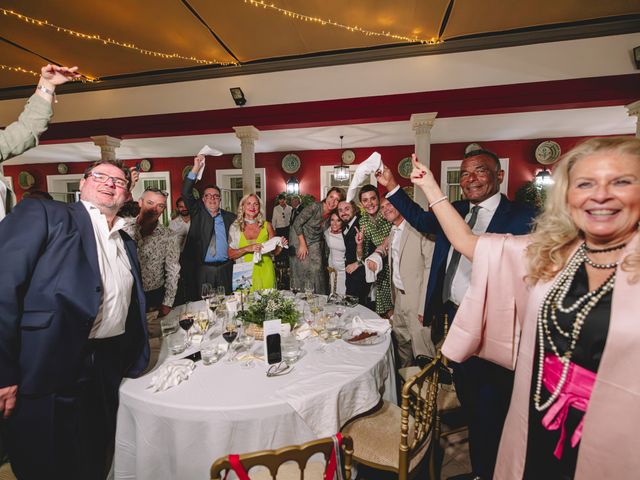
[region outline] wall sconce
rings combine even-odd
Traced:
[[[342,150],[343,134],[340,137],[340,151],[341,149],[340,166],[334,166],[334,176],[335,180],[341,181],[345,181],[349,179],[350,171],[349,167],[343,164],[342,154]]]
[[[546,168],[537,173],[534,179],[534,183],[537,188],[540,189],[546,188],[554,183],[550,173]]]
[[[295,195],[299,194],[299,182],[297,178],[295,177],[291,177],[287,180],[286,185],[286,190],[287,194],[291,195]]]
[[[247,101],[243,92],[240,87],[232,87],[234,88],[230,88],[231,95],[234,101],[237,106],[241,106],[245,105]]]
[[[636,69],[640,69],[640,46],[633,48],[633,55],[636,68]]]

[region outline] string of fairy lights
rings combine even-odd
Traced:
[[[34,18],[9,9],[0,7],[0,13],[6,16],[11,16],[28,24],[50,28],[62,33],[84,40],[101,42],[105,45],[110,45],[128,49],[138,53],[164,59],[176,59],[188,61],[199,64],[227,66],[239,64],[235,62],[223,61],[215,59],[203,59],[192,56],[157,51],[140,47],[131,42],[122,41],[92,33],[85,33],[51,23],[47,20]],[[323,26],[328,26],[367,36],[385,37],[391,39],[410,43],[435,44],[443,42],[440,38],[424,39],[414,36],[407,36],[387,31],[372,31],[356,25],[348,25],[329,19],[311,16],[288,10],[262,0],[244,0],[245,4],[259,8],[268,9],[295,20],[303,21]],[[37,76],[41,73],[19,66],[13,66],[0,64],[0,70]],[[101,81],[98,77],[83,76],[82,81],[94,82]]]
[[[272,3],[268,3],[262,0],[244,0],[244,3],[251,5],[255,7],[273,10],[285,16],[295,19],[318,24],[324,26],[330,26],[346,30],[352,32],[363,34],[367,36],[373,36],[384,37],[407,42],[412,43],[433,44],[442,43],[442,40],[437,38],[427,39],[422,39],[416,36],[411,37],[390,32],[380,31],[371,31],[358,26],[346,25],[330,19],[326,19],[307,15],[299,13],[276,6]]]

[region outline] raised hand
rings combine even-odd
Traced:
[[[390,169],[385,166],[382,171],[378,170],[375,174],[377,181],[382,185],[388,190],[392,190],[398,185]]]
[[[53,65],[49,64],[41,68],[41,78],[51,86],[61,85],[71,80],[79,79],[81,76],[78,72],[77,74],[78,67],[76,66],[70,68],[68,67]]]
[[[354,227],[356,232],[355,239],[356,244],[359,245],[363,245],[363,241],[364,233],[365,229],[363,225],[359,230],[358,227]]]
[[[204,169],[205,161],[205,156],[203,155],[197,155],[194,159],[194,165],[192,169],[192,172],[197,174],[203,167]]]
[[[430,170],[425,166],[419,162],[416,155],[412,153],[412,161],[413,169],[411,175],[411,181],[415,184],[421,186],[427,186],[431,182],[436,182]]]

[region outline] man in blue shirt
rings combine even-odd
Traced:
[[[183,256],[184,273],[182,277],[186,287],[188,300],[200,300],[201,285],[208,282],[214,286],[224,286],[227,294],[231,293],[233,263],[228,256],[228,233],[230,225],[235,221],[235,215],[220,208],[221,200],[221,192],[218,186],[210,185],[205,187],[199,200],[194,197],[193,189],[198,174],[204,167],[205,156],[199,155],[194,158],[194,166],[183,181],[182,196],[190,213],[191,221]]]

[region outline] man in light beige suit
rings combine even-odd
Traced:
[[[394,301],[394,307],[392,321],[392,328],[396,338],[401,367],[411,366],[413,357],[421,354],[432,356],[436,356],[436,350],[431,340],[430,328],[422,326],[422,313],[424,309],[425,293],[429,276],[434,244],[426,235],[420,233],[412,227],[387,199],[383,198],[381,202],[381,210],[385,219],[393,224],[388,240],[387,245],[391,270],[392,294]]]

